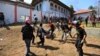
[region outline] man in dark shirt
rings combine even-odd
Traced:
[[[62,36],[62,40],[64,40],[65,37],[67,39],[66,35],[68,32],[68,24],[63,22],[61,24],[61,28],[63,32]]]
[[[25,22],[25,26],[22,27],[22,31],[21,29],[23,39],[26,45],[26,56],[28,56],[30,52],[30,45],[32,38],[33,36],[34,38],[33,32],[33,28],[30,24],[30,20],[28,19],[26,19]]]
[[[75,45],[79,54],[79,56],[83,56],[83,48],[82,50],[83,44],[87,35],[84,29],[85,28],[80,27],[80,24],[78,23],[76,24],[76,28],[77,34],[76,32],[77,37]]]

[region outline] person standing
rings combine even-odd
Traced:
[[[36,15],[34,15],[34,20],[33,24],[36,28],[37,27],[38,21],[38,17],[37,19]]]
[[[96,17],[93,13],[90,18],[91,19],[92,27],[96,27]]]
[[[86,31],[85,32],[84,28],[80,27],[80,24],[78,23],[76,24],[76,28],[77,34],[76,32],[77,37],[76,41],[75,46],[78,52],[79,56],[83,56],[83,49],[82,48],[84,43],[87,36]],[[75,36],[75,35],[74,34],[74,36]]]
[[[27,18],[25,21],[25,25],[23,26],[21,30],[23,39],[26,45],[26,56],[28,56],[30,52],[30,46],[32,38],[33,36],[34,38],[33,32],[33,28],[30,24],[30,19]]]
[[[96,17],[97,16],[93,15],[93,19],[92,24],[93,27],[96,27]]]
[[[1,25],[1,27],[6,25],[5,22],[4,14],[1,12],[0,13],[0,22],[2,22]]]
[[[87,27],[88,23],[88,19],[89,17],[90,16],[86,17],[85,22]]]

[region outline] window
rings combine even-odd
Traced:
[[[63,8],[61,8],[61,12],[63,12]]]
[[[65,9],[63,7],[63,13],[65,13]]]
[[[37,10],[39,10],[38,7],[37,5]]]
[[[58,8],[59,12],[60,10],[60,5]]]
[[[20,0],[18,1],[24,2],[24,0]]]
[[[65,15],[66,13],[66,8],[65,10]]]
[[[50,7],[52,11],[53,9],[53,3],[50,3]]]
[[[57,5],[55,5],[55,12],[57,9]]]
[[[42,8],[41,3],[40,5],[40,11]]]
[[[64,12],[65,14],[65,10],[64,8]]]
[[[53,6],[53,3],[50,3],[50,6]]]

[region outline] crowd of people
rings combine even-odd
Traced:
[[[55,25],[50,19],[50,22],[48,24],[50,29],[48,30],[44,29],[43,24],[44,23],[40,23],[38,27],[36,25],[38,25],[36,24],[35,26],[32,26],[31,25],[30,19],[26,19],[25,21],[25,25],[23,26],[21,31],[22,33],[23,39],[26,45],[26,49],[27,53],[26,51],[26,56],[28,56],[30,52],[30,48],[31,42],[33,44],[37,44],[33,41],[35,41],[35,37],[39,37],[40,41],[36,43],[38,44],[37,45],[44,47],[45,43],[45,38],[50,38],[51,40],[55,39],[54,33],[55,29],[58,29],[58,31],[62,31],[63,34],[62,35],[61,40],[63,41],[67,38],[68,34],[72,39],[76,36],[74,35],[77,35],[76,42],[76,44],[75,45],[77,50],[79,54],[79,56],[83,56],[83,49],[82,48],[84,41],[87,41],[85,40],[87,35],[85,30],[83,26],[81,26],[81,23],[83,22],[79,21],[74,21],[69,23],[67,20],[59,20]],[[75,36],[72,36],[71,32],[72,28],[75,28],[77,32],[77,33],[73,35]],[[35,32],[37,33],[36,36],[32,33]],[[36,26],[36,29],[37,28],[38,28],[36,31],[35,27]]]
[[[34,46],[36,44],[35,42],[35,38],[38,37],[39,37],[40,41],[38,42],[37,43],[37,45],[44,47],[45,43],[45,38],[50,38],[48,39],[54,40],[56,36],[54,35],[57,35],[53,32],[57,29],[59,30],[57,31],[62,31],[62,35],[61,40],[64,41],[65,41],[65,38],[66,40],[69,35],[72,39],[76,37],[74,36],[78,36],[76,38],[75,46],[79,55],[79,56],[83,56],[83,49],[82,48],[84,43],[87,43],[86,40],[87,35],[85,29],[84,30],[84,25],[81,23],[83,22],[82,17],[77,18],[73,18],[72,20],[69,18],[62,18],[64,17],[59,18],[53,17],[54,18],[51,17],[47,22],[47,19],[44,15],[44,18],[46,21],[47,24],[48,22],[49,30],[44,29],[43,24],[45,23],[41,22],[40,21],[39,26],[37,26],[38,24],[38,20],[36,17],[34,23],[33,22],[33,26],[31,26],[31,22],[29,18],[25,19],[25,24],[22,28],[21,30],[23,39],[26,45],[26,49],[27,53],[26,51],[26,56],[29,56],[29,53],[31,52],[30,49],[31,42]],[[0,13],[0,23],[2,23],[0,26],[3,27],[1,26],[5,26],[4,16],[3,13]],[[95,15],[93,15],[90,17],[91,19],[90,18],[93,27],[96,27],[96,19]],[[71,34],[72,28],[75,28],[77,32],[75,32],[77,33],[73,35]],[[88,16],[85,20],[86,24],[87,27],[88,23],[89,17]],[[34,32],[37,33],[36,36],[33,34]],[[38,29],[35,29],[36,28]]]

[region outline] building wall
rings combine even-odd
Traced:
[[[83,19],[84,21],[86,18],[86,17],[90,16],[90,13],[84,13],[82,14],[77,14],[76,17],[78,18],[80,15]]]
[[[69,15],[69,11],[65,8],[64,8],[61,6],[53,2],[48,0],[44,0],[43,2],[39,3],[35,6],[35,10],[42,11],[42,15],[44,16],[44,15],[48,17],[66,17],[66,19]],[[54,6],[52,8],[50,4],[51,4],[51,2]],[[41,5],[42,8],[40,10],[40,3]],[[55,6],[56,4],[57,8],[55,8]],[[59,6],[60,8],[59,10],[58,8]],[[38,6],[38,10],[37,8]]]
[[[33,13],[32,16],[32,21],[34,21],[35,17],[37,17],[39,22],[40,21],[41,21],[42,18],[41,11],[40,11],[35,10],[31,12]],[[35,15],[37,16],[34,16]]]
[[[48,0],[46,0],[42,2],[42,10],[43,12],[47,12],[50,11],[50,4]]]
[[[6,2],[0,1],[0,12],[3,12],[5,16],[5,20],[7,24],[15,23],[15,5],[13,4],[8,3],[10,2]],[[23,7],[21,6],[17,6],[17,22],[24,22],[24,21],[26,17],[30,17],[30,8]],[[32,11],[32,21],[34,21],[34,15],[36,15],[36,16],[40,22],[42,18],[41,17],[41,11],[33,10]]]
[[[52,11],[55,15],[53,16],[59,17],[63,17],[67,18],[69,15],[69,11],[65,8],[60,5],[57,4],[51,1],[50,2],[51,5],[52,2],[53,6],[50,5],[50,7],[51,13]],[[56,7],[55,8],[55,6],[56,6]]]
[[[50,1],[46,0],[40,3],[35,6],[35,10],[32,10],[32,21],[34,21],[34,18],[37,17],[40,22],[42,18],[44,15],[45,15],[49,17],[55,16],[58,17],[64,17],[68,16],[66,15],[70,13],[68,12],[70,11],[66,10],[66,14],[58,10],[57,11],[53,10],[50,9]],[[15,23],[15,7],[14,3],[4,2],[6,1],[0,1],[0,12],[3,12],[5,16],[5,20],[7,24]],[[23,6],[17,6],[17,22],[24,22],[25,18],[30,16],[30,8],[27,8]],[[40,5],[41,3],[41,9],[40,7],[38,11],[36,8],[36,7]],[[60,6],[59,4],[58,6]],[[55,3],[54,2],[54,4],[55,4]],[[57,5],[57,4],[56,3],[56,5]],[[37,16],[34,16],[35,15]]]
[[[17,7],[17,21],[19,22],[23,22],[25,20],[20,17],[22,16],[26,16],[26,17],[30,16],[30,9],[18,6]]]
[[[12,23],[14,23],[14,6],[5,2],[1,2],[0,0],[0,12],[3,12],[5,16],[5,20],[7,24]]]

